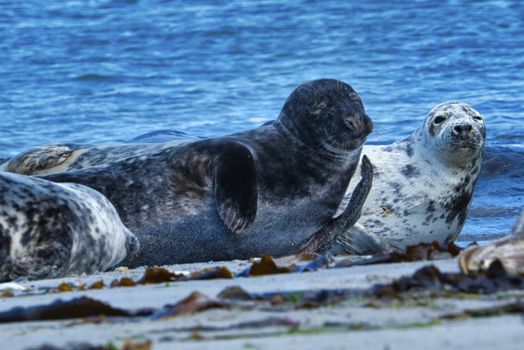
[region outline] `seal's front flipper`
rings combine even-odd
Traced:
[[[69,145],[57,145],[53,144],[51,145],[46,145],[33,148],[19,154],[2,166],[4,171],[26,175],[36,174],[58,166],[66,161],[75,150]]]
[[[349,202],[342,214],[335,218],[333,218],[321,229],[310,238],[305,244],[302,252],[311,252],[322,253],[329,249],[338,237],[348,231],[358,220],[361,214],[362,208],[372,186],[373,172],[373,167],[367,156],[363,155],[361,163],[361,180],[353,192]]]
[[[336,244],[342,248],[345,253],[360,255],[370,255],[393,250],[389,243],[380,237],[366,230],[364,226],[358,223],[347,231],[339,235],[336,239]]]
[[[214,192],[219,216],[227,227],[236,234],[241,234],[247,231],[255,219],[257,211],[258,199],[258,194],[257,177],[255,163],[252,154],[247,147],[237,143],[227,144],[226,148],[217,159],[215,167],[214,186]]]

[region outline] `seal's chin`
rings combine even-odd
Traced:
[[[333,153],[342,153],[358,149],[364,144],[366,138],[353,138],[344,140],[344,139],[340,140],[340,139],[333,140],[330,142],[325,142],[323,145],[325,149]]]
[[[482,146],[482,142],[476,139],[466,139],[468,140],[463,140],[459,142],[453,142],[450,146],[450,150],[453,152],[476,153],[481,150]]]
[[[456,151],[473,152],[478,151],[480,147],[479,146],[478,144],[470,143],[466,144],[455,145],[452,149]]]
[[[348,159],[352,159],[359,156],[363,145],[365,140],[358,140],[352,139],[345,142],[324,142],[321,149],[320,153],[329,158],[347,161]]]

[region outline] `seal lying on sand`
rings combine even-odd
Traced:
[[[462,271],[467,274],[472,272],[487,271],[493,263],[497,261],[502,264],[506,272],[513,274],[517,274],[524,275],[524,209],[523,209],[511,234],[484,246],[472,246],[461,253],[459,260],[459,264]]]
[[[456,240],[465,222],[480,169],[486,134],[483,117],[469,105],[461,102],[448,102],[435,106],[425,118],[423,125],[405,140],[384,146],[365,146],[363,151],[370,159],[374,167],[373,185],[357,225],[346,233],[338,236],[338,242],[346,252],[357,254],[373,254],[381,251],[402,250],[409,246],[424,242],[429,243],[436,241],[444,244]],[[344,203],[355,186],[350,184]]]
[[[110,268],[124,259],[127,254],[134,255],[137,251],[139,246],[136,238],[122,223],[115,209],[105,197],[88,187],[76,184],[59,184],[40,179],[0,172],[0,281],[10,280],[23,276],[31,279],[63,276],[72,273],[93,272]]]
[[[129,266],[247,258],[265,253],[278,256],[296,253],[309,242],[322,247],[317,237],[331,237],[336,234],[335,229],[348,225],[334,225],[333,217],[358,163],[362,144],[372,129],[372,122],[366,114],[360,98],[349,85],[336,80],[322,79],[303,84],[290,95],[276,121],[271,125],[222,137],[205,139],[161,149],[141,156],[131,157],[111,164],[44,176],[53,181],[82,183],[104,193],[115,206],[125,224],[138,236],[141,243],[140,257],[126,261]],[[357,218],[369,186],[361,185],[356,195],[357,200],[350,204],[346,212]],[[371,171],[364,173],[365,184],[370,184]]]

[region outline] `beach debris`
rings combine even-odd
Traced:
[[[482,273],[491,270],[498,265],[505,270],[506,273],[514,275],[524,275],[524,239],[513,236],[507,236],[483,246],[478,245],[469,247],[460,255],[459,262],[459,266],[462,272],[466,274],[471,274]]]
[[[9,292],[18,291],[25,291],[27,288],[20,284],[15,282],[8,282],[4,283],[0,283],[0,292],[11,291]]]
[[[126,266],[119,266],[114,269],[115,272],[122,273],[127,273],[129,272],[129,268]]]
[[[330,262],[330,257],[325,255],[315,255],[308,253],[303,253],[294,257],[305,258],[314,258],[309,263],[302,266],[298,266],[294,264],[287,266],[278,266],[273,258],[268,255],[264,255],[258,260],[253,261],[251,266],[236,275],[235,277],[242,277],[257,276],[277,274],[288,273],[298,273],[314,271],[319,269],[328,267]]]
[[[11,291],[2,291],[4,292],[0,292],[0,298],[7,298],[14,297],[14,293]]]
[[[285,292],[251,293],[247,292],[243,288],[236,286],[224,288],[218,295],[218,299],[225,300],[232,302],[244,302],[248,301],[265,302],[272,306],[281,306],[285,305],[292,309],[311,308],[337,303],[351,296],[362,295],[362,291],[355,291],[344,289],[331,289],[312,290]]]
[[[140,278],[135,280],[129,277],[124,277],[111,281],[109,287],[134,287],[138,285],[153,284],[197,280],[222,279],[232,279],[238,277],[246,277],[267,275],[293,272],[298,273],[313,271],[323,268],[329,267],[331,260],[329,256],[313,254],[302,254],[295,256],[301,261],[309,261],[306,265],[299,266],[292,264],[288,266],[279,266],[271,256],[265,255],[258,259],[254,259],[251,265],[246,269],[240,273],[234,274],[226,266],[220,266],[208,268],[193,272],[181,271],[177,271],[173,272],[164,267],[148,267]],[[52,292],[70,292],[76,290],[82,291],[89,289],[102,289],[105,285],[102,279],[88,287],[84,285],[75,286],[74,284],[63,282],[56,287],[48,290]]]
[[[79,318],[98,317],[102,316],[107,317],[134,317],[148,315],[152,313],[151,309],[146,309],[135,311],[128,311],[121,309],[115,308],[103,302],[87,297],[80,297],[69,300],[63,300],[59,299],[49,304],[25,307],[16,307],[4,312],[0,312],[0,323],[29,321],[52,320],[62,320]]]
[[[114,280],[110,283],[111,287],[132,287],[136,286],[136,282],[132,279],[128,277],[122,277],[124,278]]]
[[[145,272],[143,276],[136,282],[139,284],[155,284],[167,282],[175,281],[185,276],[170,272],[170,271],[165,268],[161,267],[148,267]]]
[[[211,298],[199,292],[194,291],[190,295],[174,305],[168,305],[152,315],[150,319],[162,319],[190,315],[210,309],[223,308],[230,308],[231,304],[223,302],[219,300]]]
[[[445,259],[457,256],[460,253],[461,249],[453,243],[443,246],[436,242],[430,243],[422,243],[407,247],[404,252],[396,252],[380,253],[371,257],[358,260],[352,258],[343,260],[337,263],[334,267],[346,267],[367,265],[389,263],[408,262],[434,260]]]
[[[142,341],[138,342],[131,340],[126,340],[122,346],[122,350],[151,350],[152,348],[152,342],[149,340]]]
[[[84,318],[98,317],[98,321],[110,321],[114,319],[128,318],[142,320],[154,320],[191,315],[211,309],[228,309],[237,308],[245,310],[254,309],[280,311],[315,308],[339,303],[352,298],[375,298],[387,300],[394,298],[410,298],[427,294],[432,297],[437,296],[451,296],[464,293],[487,294],[503,291],[524,289],[524,276],[516,276],[507,274],[500,264],[483,274],[467,275],[460,273],[443,273],[436,266],[430,265],[417,270],[413,275],[399,278],[390,283],[376,285],[366,290],[344,289],[329,289],[294,291],[283,291],[263,293],[251,293],[238,286],[227,287],[219,293],[217,298],[212,298],[199,292],[195,291],[175,304],[170,304],[158,309],[144,309],[129,311],[113,307],[101,301],[86,297],[82,297],[66,301],[59,300],[46,305],[26,307],[17,307],[0,313],[0,322],[11,322]],[[520,312],[522,305],[518,304],[507,309],[512,313]],[[274,268],[270,262],[267,258],[265,263]],[[506,308],[499,311],[504,314]]]
[[[220,279],[230,279],[234,278],[233,273],[226,267],[221,266],[214,268],[208,268],[198,271],[192,273],[188,279],[189,280],[197,280]]]
[[[56,289],[57,292],[70,292],[74,290],[74,286],[70,284],[64,282],[60,284],[59,284],[57,288]]]
[[[491,294],[499,291],[503,291],[515,289],[524,289],[524,276],[519,277],[506,274],[500,265],[495,264],[492,269],[483,274],[467,275],[460,273],[442,273],[435,265],[426,266],[418,270],[411,276],[402,277],[388,284],[376,285],[372,290],[372,294],[378,297],[399,297],[402,293],[417,292],[421,292],[450,293],[457,292],[481,294]]]
[[[232,287],[227,287],[220,292],[217,296],[220,299],[230,300],[245,301],[250,301],[254,299],[253,296],[242,288],[238,286],[230,286]]]
[[[275,274],[288,273],[293,270],[289,267],[279,267],[275,262],[271,256],[267,255],[263,255],[258,261],[254,261],[251,266],[246,269],[237,275],[241,277],[253,276],[270,275]]]
[[[524,275],[524,209],[523,209],[513,229],[511,234],[482,246],[477,245],[469,247],[460,255],[459,264],[461,271],[467,274],[482,272],[492,269],[491,264],[500,264],[506,273],[516,275]]]
[[[99,281],[94,282],[90,285],[89,289],[103,289],[104,287],[104,282],[103,280],[99,280]]]
[[[447,320],[482,317],[487,317],[503,315],[510,314],[524,314],[524,302],[513,302],[507,304],[486,308],[476,309],[472,309],[464,310],[458,313],[453,313],[444,315],[439,318]]]
[[[152,350],[152,342],[148,340],[141,341],[125,340],[121,346],[117,346],[114,342],[110,342],[106,345],[94,345],[87,343],[68,343],[64,346],[56,346],[48,344],[43,345],[38,347],[33,347],[25,350]]]

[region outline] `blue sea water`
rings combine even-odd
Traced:
[[[460,100],[470,103],[485,116],[488,130],[486,159],[474,198],[473,207],[462,236],[463,240],[484,240],[507,233],[524,201],[524,1],[385,1],[296,0],[284,1],[248,1],[86,0],[0,1],[0,157],[9,157],[29,147],[45,143],[64,142],[95,143],[125,141],[144,133],[171,130],[183,131],[193,135],[214,136],[251,128],[276,117],[287,96],[301,82],[322,77],[337,78],[350,83],[360,95],[376,127],[370,143],[386,143],[406,137],[419,125],[427,112],[436,104],[450,100]]]

